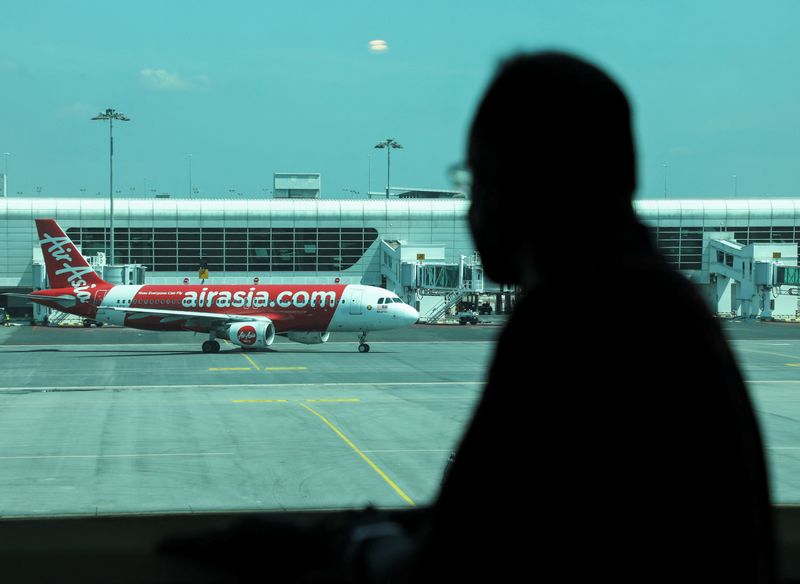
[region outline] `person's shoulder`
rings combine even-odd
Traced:
[[[649,296],[657,298],[669,307],[684,307],[690,310],[693,316],[698,317],[702,315],[711,317],[711,312],[709,307],[702,297],[697,283],[692,281],[685,275],[662,261],[642,265],[637,268],[638,272],[634,275],[639,283]]]
[[[544,282],[522,294],[501,337],[501,341],[514,342],[522,336],[529,340],[541,340],[543,335],[558,335],[580,329],[581,334],[590,336],[605,323],[613,322],[623,327],[627,324],[643,326],[650,320],[669,328],[669,321],[696,324],[713,322],[713,317],[696,284],[667,264],[663,258],[654,254],[610,262],[605,268],[595,267],[572,273],[569,280]]]

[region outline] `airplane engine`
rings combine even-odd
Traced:
[[[246,348],[265,348],[272,344],[275,338],[276,332],[274,324],[268,320],[256,321],[237,323],[230,326],[227,332],[230,342]]]
[[[304,344],[320,344],[328,341],[330,334],[329,332],[290,332],[286,335],[289,340]]]

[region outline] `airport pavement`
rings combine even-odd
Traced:
[[[244,352],[226,343],[219,354],[204,355],[199,348],[204,336],[187,333],[154,333],[116,328],[3,328],[0,335],[0,516],[183,512],[268,509],[323,509],[366,506],[405,507],[429,503],[436,494],[444,465],[476,403],[499,327],[446,327],[416,326],[402,331],[370,335],[371,352],[358,354],[355,335],[335,335],[326,345],[302,345],[279,339],[268,352]]]
[[[269,352],[245,352],[227,344],[214,356],[199,352],[203,336],[189,333],[157,333],[105,327],[101,329],[0,328],[0,516],[10,516],[222,511],[227,510],[323,509],[365,506],[404,507],[429,503],[438,490],[442,470],[476,404],[500,326],[417,326],[404,330],[370,335],[371,353],[358,354],[354,335],[335,334],[327,345],[304,346],[279,339]],[[725,320],[721,324],[739,360],[763,427],[775,502],[800,504],[800,325]]]
[[[725,321],[723,326],[738,360],[749,389],[761,427],[766,449],[770,475],[773,502],[785,504],[800,504],[800,324],[766,323],[747,321]]]
[[[761,340],[800,339],[800,324],[792,323],[770,322],[751,319],[718,319],[718,323],[728,339],[733,341],[738,340],[748,341],[753,340]]]

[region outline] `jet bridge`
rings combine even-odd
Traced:
[[[713,289],[717,313],[765,319],[795,317],[797,313],[797,287],[791,288],[792,281],[800,286],[800,270],[797,266],[797,244],[767,243],[743,244],[734,240],[730,234],[719,234],[718,238],[709,238],[705,251],[709,281]]]
[[[423,321],[435,322],[443,317],[467,294],[479,294],[484,292],[483,268],[477,254],[470,256],[461,255],[458,263],[446,261],[445,249],[443,245],[431,244],[416,244],[398,241],[389,241],[383,240],[381,254],[381,286],[397,293],[418,310]]]
[[[431,323],[439,321],[467,294],[479,294],[483,292],[483,271],[478,256],[467,257],[462,255],[458,264],[418,264],[414,266],[414,270],[416,278],[416,298],[421,302],[424,297],[435,301],[428,303],[427,311],[420,312],[422,320]]]

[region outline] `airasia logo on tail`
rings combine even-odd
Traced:
[[[254,327],[248,325],[240,328],[237,334],[237,338],[239,342],[243,345],[252,345],[256,342],[257,336],[256,332]]]
[[[89,287],[95,287],[95,283],[90,285],[84,277],[93,274],[93,270],[89,265],[81,266],[72,266],[73,259],[70,253],[77,250],[67,246],[73,244],[67,236],[52,236],[47,233],[43,233],[43,238],[39,240],[39,244],[43,246],[50,245],[46,250],[55,262],[63,262],[60,268],[54,271],[54,276],[59,276],[64,275],[71,286],[73,286],[73,291],[79,302],[84,303],[90,300],[91,294],[88,290]]]

